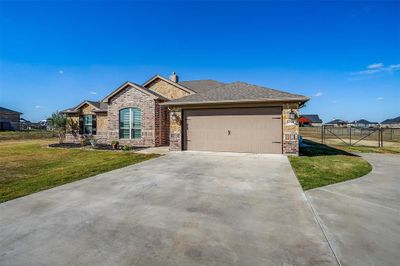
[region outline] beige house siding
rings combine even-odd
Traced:
[[[146,86],[148,89],[152,90],[161,95],[171,100],[180,98],[189,95],[189,92],[183,90],[177,87],[172,85],[165,81],[160,79],[157,79],[152,82]]]

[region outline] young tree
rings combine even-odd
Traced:
[[[49,120],[52,127],[57,133],[59,137],[59,142],[60,144],[64,142],[66,129],[67,120],[66,116],[58,111],[55,111],[51,116],[51,117]]]

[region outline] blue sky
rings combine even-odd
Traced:
[[[127,80],[141,83],[157,73],[166,76],[175,70],[182,80],[203,79],[209,78],[227,82],[240,80],[246,82],[310,96],[311,100],[301,113],[318,113],[325,122],[334,118],[353,120],[363,118],[379,121],[400,115],[400,2],[364,1],[254,2],[132,2],[126,1],[100,2],[94,1],[80,2],[0,1],[0,106],[21,111],[24,117],[33,121],[45,118],[55,110],[61,110],[78,104],[84,99],[99,100]]]

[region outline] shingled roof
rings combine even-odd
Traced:
[[[348,124],[348,121],[346,121],[339,119],[335,119],[331,121],[327,123],[325,123],[330,125],[333,124]]]
[[[15,111],[13,111],[13,110],[2,107],[0,107],[0,113],[15,114],[22,114],[22,113]]]
[[[318,117],[320,116],[316,114],[313,114],[309,115],[302,115],[299,117],[303,117],[309,120],[310,122],[315,123],[322,123],[322,120]]]
[[[74,107],[69,108],[62,111],[60,112],[63,113],[76,113],[80,107],[87,103],[90,104],[95,107],[93,110],[93,112],[106,112],[107,110],[107,103],[102,102],[98,101],[93,101],[85,100],[78,105]]]
[[[241,102],[251,102],[294,101],[305,102],[309,100],[308,97],[301,95],[293,94],[286,92],[269,88],[253,85],[243,82],[232,82],[234,83],[225,84],[221,86],[212,88],[212,86],[208,87],[208,89],[198,89],[198,93],[186,96],[169,102],[163,103],[163,105],[178,105],[197,104],[218,103]],[[197,83],[202,83],[198,81]]]
[[[185,87],[186,87],[197,93],[204,92],[210,89],[214,89],[222,86],[226,84],[215,80],[207,79],[209,80],[203,80],[183,81],[178,83]]]
[[[361,120],[357,120],[352,123],[357,124],[362,124],[366,125],[373,124],[378,124],[378,122],[372,122],[365,119],[359,119]]]
[[[400,123],[400,116],[398,116],[398,117],[390,119],[388,119],[384,120],[381,124],[395,124]]]

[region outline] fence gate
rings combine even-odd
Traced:
[[[382,135],[383,129],[381,128],[360,128],[344,127],[342,128],[338,127],[322,126],[321,137],[322,143],[335,142],[331,140],[339,140],[342,144],[352,146],[360,145],[367,146],[372,146],[383,147],[383,139]]]

